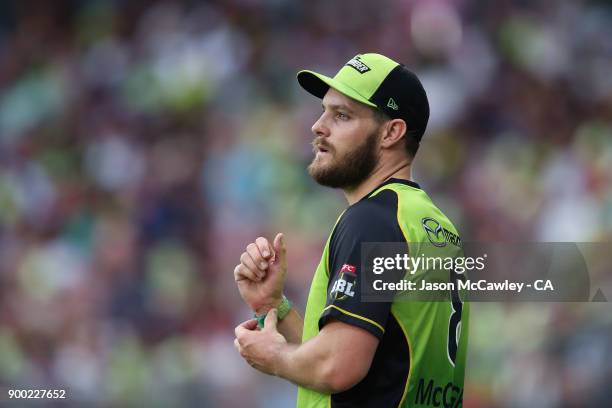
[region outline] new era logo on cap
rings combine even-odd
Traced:
[[[387,103],[387,107],[391,108],[392,109],[397,111],[399,108],[399,107],[396,102],[395,102],[393,98],[389,98],[388,102]]]

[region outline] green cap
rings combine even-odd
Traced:
[[[414,131],[415,136],[420,140],[426,128],[429,116],[429,106],[427,96],[423,87],[417,76],[404,66],[381,54],[369,53],[356,55],[342,67],[333,78],[308,70],[298,71],[297,78],[299,84],[308,92],[319,98],[323,98],[330,86],[350,98],[366,105],[379,109],[392,118],[399,118],[405,121],[409,131]]]

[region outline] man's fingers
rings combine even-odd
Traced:
[[[246,251],[250,256],[257,268],[263,271],[268,268],[268,263],[261,254],[257,245],[253,243],[252,243],[247,246]]]
[[[234,271],[235,281],[240,281],[246,279],[253,281],[259,281],[258,276],[258,275],[251,270],[246,267],[242,264],[238,264],[235,268]]]
[[[247,279],[250,280],[255,280],[255,275],[250,271],[241,263],[241,264],[236,265],[234,269],[234,273],[235,281],[239,281]]]
[[[253,273],[259,277],[263,277],[264,276],[264,272],[258,268],[253,260],[250,255],[246,252],[245,252],[241,255],[240,259],[241,263],[248,269],[252,271]],[[260,279],[256,279],[254,280],[258,280]]]
[[[242,357],[246,359],[246,354],[243,348],[240,344],[237,338],[234,341],[234,345],[237,350],[241,356]],[[247,361],[251,366],[251,364],[247,359]]]
[[[247,336],[250,331],[251,330],[248,330],[244,327],[242,325],[238,325],[235,329],[235,334],[236,338],[240,341],[246,336]]]
[[[274,256],[274,251],[272,247],[267,239],[263,237],[258,237],[255,241],[255,243],[264,259],[267,260]]]
[[[250,319],[240,324],[240,326],[248,330],[252,331],[257,329],[257,320],[255,319]]]
[[[276,329],[277,321],[277,309],[274,308],[269,310],[265,319],[264,326],[264,330],[278,330]]]

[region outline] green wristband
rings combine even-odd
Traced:
[[[277,308],[277,317],[279,321],[283,319],[289,312],[292,308],[292,302],[290,301],[283,295],[282,301]],[[261,330],[264,326],[264,324],[267,314],[265,314],[260,316],[255,313],[254,318],[257,320],[258,326]]]

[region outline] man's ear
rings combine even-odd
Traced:
[[[383,132],[383,136],[381,142],[381,146],[387,148],[393,147],[405,137],[407,129],[406,122],[402,119],[392,119],[386,123]]]

